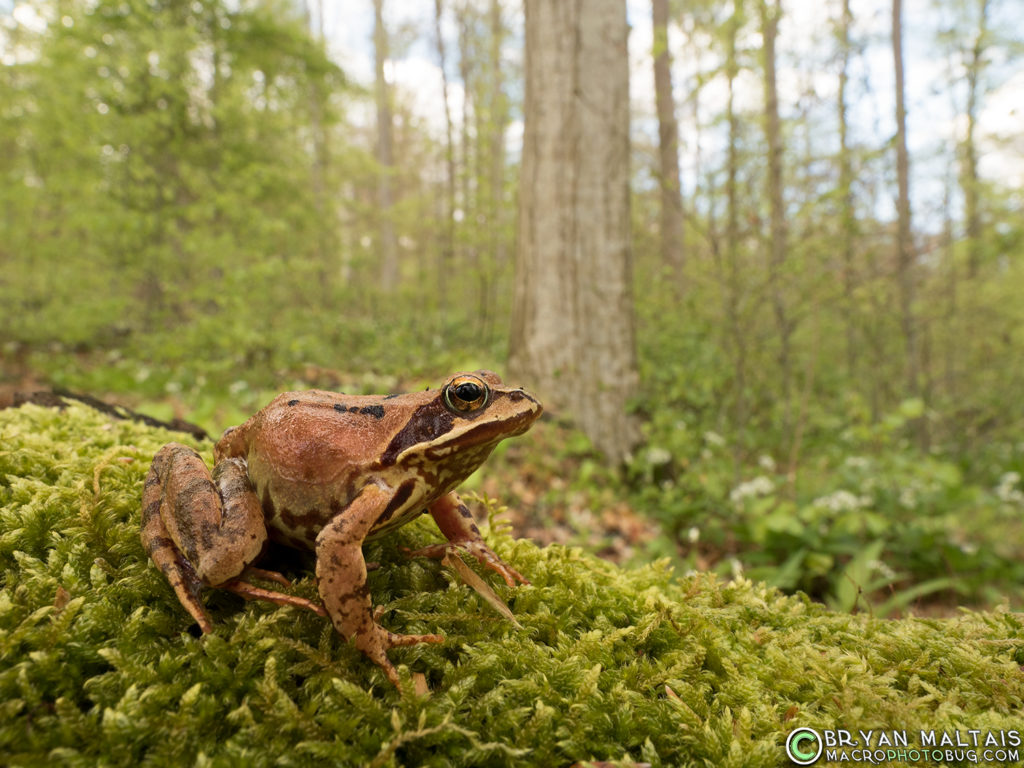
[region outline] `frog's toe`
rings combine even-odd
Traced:
[[[256,599],[265,600],[280,605],[304,608],[324,617],[329,616],[323,605],[304,598],[257,587],[239,579],[235,579],[216,586],[220,588],[237,594],[248,600]]]
[[[371,658],[374,662],[384,673],[395,688],[400,690],[400,680],[395,667],[385,655],[382,655],[381,658]]]
[[[287,588],[292,586],[292,582],[279,572],[258,568],[254,566],[248,566],[240,576],[254,578],[275,582]]]
[[[387,638],[388,647],[398,647],[414,645],[422,643],[443,643],[446,638],[442,635],[436,634],[406,635],[387,632]]]
[[[464,539],[428,546],[415,551],[403,550],[410,557],[428,557],[441,560],[446,554],[460,550],[465,551],[472,555],[483,565],[499,574],[509,587],[514,587],[518,584],[530,585],[529,580],[502,560],[486,543],[477,539]]]
[[[406,635],[393,633],[375,624],[371,631],[355,637],[355,644],[360,650],[383,671],[389,680],[396,688],[400,688],[398,675],[396,669],[387,656],[386,651],[391,648],[414,645],[421,643],[442,643],[446,639],[440,634]]]
[[[481,541],[469,541],[462,545],[464,549],[474,556],[481,564],[501,575],[508,587],[515,587],[518,583],[526,585],[531,584],[523,575],[500,559],[492,549]]]
[[[426,557],[434,559],[442,559],[451,550],[452,546],[450,543],[432,545],[415,550],[402,546],[398,548],[409,558],[422,557]]]

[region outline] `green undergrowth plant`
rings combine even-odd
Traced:
[[[1024,491],[1014,451],[1002,456],[990,451],[988,471],[968,474],[951,458],[920,452],[899,435],[920,405],[911,401],[876,425],[863,425],[843,431],[792,474],[766,451],[755,454],[738,468],[730,438],[692,424],[668,411],[647,423],[649,445],[635,456],[628,470],[634,507],[658,520],[672,542],[685,552],[699,553],[722,574],[742,573],[788,592],[803,591],[839,610],[868,610],[884,617],[932,600],[993,607],[1009,597],[1015,606],[1024,601]]]
[[[1024,691],[1022,617],[1004,610],[945,619],[891,621],[839,612],[745,579],[727,583],[705,573],[679,577],[664,562],[626,570],[564,546],[539,547],[492,529],[488,535],[497,552],[533,582],[509,591],[490,574],[483,574],[509,605],[521,629],[495,613],[482,597],[434,560],[409,559],[399,551],[441,539],[432,522],[423,518],[367,548],[367,559],[380,562],[369,582],[383,624],[396,632],[444,632],[446,643],[392,650],[404,683],[400,692],[389,685],[379,670],[313,613],[210,592],[207,602],[216,630],[202,638],[139,542],[139,498],[150,459],[161,444],[180,435],[109,418],[79,405],[60,411],[29,406],[0,412],[0,764],[91,766],[564,766],[596,760],[657,766],[784,765],[783,741],[793,728],[1010,730],[1019,726]],[[285,561],[296,594],[316,595],[308,560]],[[208,456],[210,444],[194,444]]]

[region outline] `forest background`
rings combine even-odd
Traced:
[[[889,5],[833,0],[811,10],[769,0],[673,3],[632,4],[629,49],[612,52],[655,71],[655,94],[633,93],[629,209],[636,380],[627,408],[639,430],[600,451],[562,408],[498,457],[470,485],[511,505],[518,531],[541,540],[572,540],[622,560],[669,556],[683,568],[750,576],[848,610],[944,612],[956,604],[1019,604],[1024,596],[1024,365],[1024,147],[1018,111],[1024,43],[1010,0],[942,0],[914,4],[907,130],[900,130],[901,80],[891,68],[903,21]],[[375,20],[366,43],[375,71],[360,78],[330,49],[323,6],[216,0],[41,0],[4,9],[0,74],[0,377],[7,391],[51,384],[114,399],[161,417],[184,416],[215,434],[258,409],[278,390],[310,386],[379,393],[437,384],[454,369],[507,368],[514,305],[522,125],[525,120],[522,7],[507,0],[437,0],[404,17],[386,0],[340,4]],[[437,86],[443,98],[424,114],[421,93],[400,83],[403,60],[430,52]]]

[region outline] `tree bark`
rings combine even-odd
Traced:
[[[681,286],[684,264],[683,217],[678,154],[678,125],[675,114],[675,105],[671,74],[671,59],[668,46],[668,0],[652,0],[654,78],[656,105],[659,127],[659,178],[661,194],[661,243],[663,259],[673,272],[676,286]]]
[[[627,400],[635,394],[637,383],[631,277],[629,194],[629,123],[627,29],[625,0],[525,0],[525,120],[510,368],[523,382],[537,388],[551,406],[568,410],[597,449],[613,462],[622,461],[637,439],[635,424],[627,412]]]
[[[393,217],[394,196],[393,187],[393,121],[390,88],[385,75],[385,63],[388,57],[388,41],[383,19],[383,0],[374,0],[375,21],[374,40],[376,70],[377,146],[377,160],[379,167],[377,186],[378,246],[381,263],[380,274],[380,286],[385,291],[391,291],[397,286],[399,279],[398,246]]]

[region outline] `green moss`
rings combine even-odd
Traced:
[[[436,561],[405,559],[396,548],[440,539],[431,521],[423,519],[367,549],[367,557],[383,565],[369,577],[383,625],[400,632],[444,632],[448,642],[391,651],[406,684],[404,695],[390,687],[379,671],[314,614],[211,592],[207,600],[218,629],[202,639],[163,578],[146,558],[138,538],[138,502],[149,460],[162,443],[182,436],[108,418],[81,406],[61,412],[28,406],[0,412],[0,761],[4,765],[226,765],[567,765],[580,760],[624,760],[662,765],[775,765],[784,763],[782,744],[791,728],[1010,729],[1019,725],[1024,687],[1020,616],[1006,612],[963,614],[956,619],[887,621],[830,612],[819,605],[748,582],[727,584],[704,574],[681,578],[662,563],[626,571],[575,550],[491,536],[498,552],[534,583],[511,591],[488,576],[523,626],[517,630]],[[297,561],[295,592],[315,596],[310,569]],[[431,693],[415,695],[409,671],[424,673]]]

